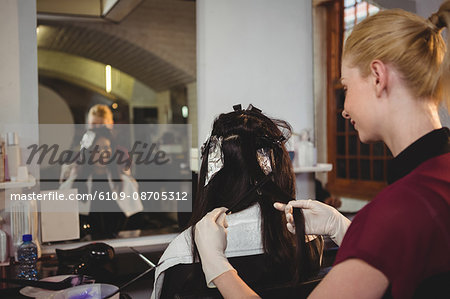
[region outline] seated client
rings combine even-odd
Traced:
[[[286,228],[284,215],[273,208],[273,203],[277,201],[288,202],[291,198],[295,198],[295,177],[289,156],[284,143],[291,135],[291,129],[288,123],[280,120],[273,120],[251,105],[245,110],[236,104],[233,112],[222,114],[214,121],[212,132],[202,148],[202,157],[196,198],[193,205],[193,212],[189,223],[191,226],[180,234],[171,242],[161,258],[155,273],[155,280],[152,298],[173,298],[175,294],[207,291],[207,284],[199,262],[194,240],[195,224],[207,213],[215,208],[225,206],[233,212],[227,217],[228,225],[227,248],[225,254],[243,279],[250,285],[256,288],[301,281],[317,273],[319,267],[322,248],[321,239],[314,237],[310,239],[305,236],[303,214],[299,209],[294,216],[300,228],[296,235],[290,234]]]

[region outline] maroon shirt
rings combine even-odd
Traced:
[[[382,191],[356,215],[345,236],[336,258],[335,265],[351,258],[361,259],[382,272],[389,279],[391,295],[395,298],[411,298],[419,285],[427,278],[442,273],[450,271],[450,168],[449,137],[448,128],[432,131],[417,141],[393,160],[396,169],[397,177],[392,177],[393,183]],[[416,157],[418,152],[424,152],[421,156],[425,161],[414,161],[414,167],[407,163],[409,158]]]

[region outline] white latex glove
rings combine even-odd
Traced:
[[[226,214],[227,208],[216,208],[204,216],[195,226],[195,240],[201,259],[202,267],[208,287],[213,288],[215,286],[212,280],[224,273],[231,270],[236,271],[228,261],[224,253],[227,245],[227,229],[228,225],[226,221]]]
[[[277,210],[285,212],[287,221],[287,228],[291,233],[295,234],[295,228],[294,219],[292,213],[294,208],[302,208],[305,220],[305,234],[328,235],[339,247],[347,230],[350,225],[351,221],[334,208],[328,205],[315,200],[295,200],[288,203],[289,204],[274,203],[274,206]]]

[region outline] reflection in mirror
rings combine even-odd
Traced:
[[[190,155],[185,146],[197,148],[196,83],[196,21],[194,1],[169,0],[164,1],[150,0],[131,1],[129,5],[123,5],[120,0],[111,8],[100,10],[84,0],[87,9],[80,11],[80,6],[72,7],[65,2],[37,0],[38,18],[37,36],[38,48],[39,102],[39,124],[75,124],[84,129],[73,131],[70,142],[70,149],[77,149],[89,123],[99,123],[88,118],[89,109],[95,105],[106,105],[112,113],[114,126],[114,141],[107,138],[95,142],[107,151],[113,141],[130,153],[133,143],[141,137],[135,127],[123,133],[119,124],[190,124],[192,129],[188,142],[176,134],[159,135],[149,132],[153,141],[168,154],[185,175],[189,170],[189,181],[192,176],[188,164],[184,165]],[[79,240],[84,241],[109,238],[132,237],[180,231],[178,215],[175,210],[160,212],[151,212],[147,202],[142,201],[144,210],[128,215],[119,209],[114,213],[79,215]],[[68,185],[67,180],[77,172],[71,167],[63,166],[58,168],[41,167],[41,177],[50,177],[59,179],[41,182],[41,190],[58,190],[65,184],[68,189],[77,187],[79,194],[87,187],[79,184]],[[128,170],[120,169],[120,174],[136,180],[145,177],[145,170],[138,168],[134,159],[133,166]],[[148,182],[137,182],[140,191],[150,187]],[[96,175],[105,176],[107,172],[96,169]],[[99,184],[96,188],[112,188],[107,184]],[[101,110],[96,117],[103,117]],[[189,217],[182,213],[182,217]]]
[[[192,175],[190,167],[191,136],[190,125],[178,124],[138,124],[134,125],[122,124],[107,125],[98,123],[85,125],[61,124],[41,124],[39,128],[40,140],[39,145],[32,145],[30,153],[24,158],[30,163],[38,164],[40,168],[40,189],[49,193],[58,194],[58,202],[51,199],[42,201],[40,205],[43,241],[56,241],[55,237],[49,237],[56,228],[48,227],[53,218],[64,216],[75,220],[80,230],[75,236],[87,241],[122,236],[139,236],[178,231],[177,219],[173,217],[178,212],[190,212],[192,205]],[[98,112],[108,108],[103,105],[97,105],[89,112],[89,120],[93,109]]]

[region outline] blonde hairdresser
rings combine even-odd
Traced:
[[[384,10],[355,26],[344,47],[342,66],[342,83],[346,91],[343,115],[355,128],[361,141],[365,143],[383,141],[393,154],[388,174],[388,186],[357,214],[350,226],[336,210],[314,201],[293,201],[286,205],[276,204],[275,208],[287,214],[288,229],[295,234],[291,213],[294,206],[304,210],[306,234],[330,234],[338,245],[342,241],[333,267],[311,294],[310,298],[380,298],[386,295],[396,298],[411,298],[432,297],[444,288],[447,295],[450,269],[450,130],[442,126],[437,111],[443,99],[449,109],[450,68],[450,56],[441,32],[450,25],[450,1],[445,1],[437,12],[428,19],[400,10]],[[231,271],[220,249],[226,247],[226,227],[221,225],[224,221],[221,210],[216,210],[201,220],[202,224],[197,226],[196,240],[205,273],[210,273],[209,268],[214,269],[214,283],[225,298],[257,297],[258,295],[243,282],[235,271]],[[212,266],[225,265],[222,271]]]

